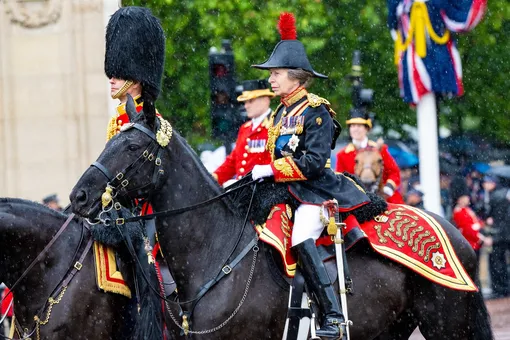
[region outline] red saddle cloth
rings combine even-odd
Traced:
[[[390,259],[403,265],[433,282],[437,283],[450,288],[465,291],[477,291],[478,289],[461,264],[449,239],[442,227],[433,217],[418,209],[409,206],[389,203],[387,211],[362,224],[358,223],[352,215],[344,221],[347,225],[344,235],[354,228],[360,227],[372,248],[378,253]],[[281,253],[285,272],[290,278],[294,276],[296,265],[296,261],[290,251],[292,227],[292,212],[289,206],[282,204],[273,208],[265,224],[256,226],[256,230],[261,240],[273,246]],[[317,244],[331,244],[331,237],[327,236],[317,240]]]

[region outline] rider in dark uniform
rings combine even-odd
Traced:
[[[307,285],[316,296],[324,315],[321,327],[317,332],[318,336],[339,338],[340,332],[339,327],[345,320],[328,275],[316,249],[315,242],[322,232],[325,226],[323,221],[328,219],[327,212],[322,206],[324,202],[333,199],[338,201],[340,211],[347,212],[363,205],[370,201],[364,191],[351,180],[341,175],[336,176],[330,167],[331,149],[339,133],[340,126],[334,119],[335,112],[331,109],[328,101],[308,92],[306,88],[312,78],[328,78],[314,71],[307,57],[303,44],[296,39],[295,20],[291,13],[281,13],[279,27],[282,38],[267,61],[252,67],[270,70],[269,81],[275,94],[281,98],[281,103],[271,115],[267,146],[273,161],[268,165],[256,165],[252,172],[253,179],[274,176],[275,182],[287,182],[290,194],[300,202],[295,213],[295,221],[292,233],[292,245],[298,256]]]

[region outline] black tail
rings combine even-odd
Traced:
[[[470,310],[472,323],[472,340],[494,340],[494,336],[492,331],[491,324],[490,316],[485,303],[480,289],[478,292],[474,293],[474,296],[472,297]]]

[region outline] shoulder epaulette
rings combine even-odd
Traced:
[[[378,148],[379,146],[379,144],[377,142],[370,140],[369,139],[368,144],[371,148],[372,147]]]
[[[330,105],[331,105],[329,101],[324,98],[320,97],[319,96],[312,93],[308,93],[307,96],[309,102],[311,107],[318,107],[321,105],[325,105],[327,109],[331,116],[332,117],[333,117],[337,114],[331,109]]]
[[[356,149],[353,143],[349,143],[345,148],[345,153],[349,153],[355,151]]]
[[[112,137],[116,135],[118,131],[117,118],[116,116],[112,116],[110,120],[107,127],[107,131],[106,140],[109,141]]]
[[[247,127],[252,123],[251,120],[243,124],[243,127],[247,128],[245,127]]]

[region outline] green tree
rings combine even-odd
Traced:
[[[210,139],[208,52],[211,46],[219,47],[221,39],[231,39],[234,52],[238,80],[268,77],[267,72],[251,68],[250,65],[266,60],[279,38],[275,23],[281,11],[292,11],[297,19],[298,38],[304,43],[313,66],[318,71],[329,75],[329,80],[317,80],[310,90],[330,100],[340,122],[345,121],[351,104],[349,83],[344,77],[350,73],[352,53],[357,49],[361,50],[365,85],[376,90],[375,105],[373,109],[377,114],[377,120],[383,127],[400,130],[403,123],[416,124],[416,113],[399,98],[397,74],[393,59],[393,43],[386,25],[386,2],[382,0],[369,1],[343,0],[292,0],[270,1],[228,0],[126,0],[123,4],[149,7],[161,20],[167,36],[166,66],[162,96],[158,103],[158,108],[193,145]],[[491,0],[485,19],[472,33],[460,36],[458,45],[464,65],[465,97],[459,100],[447,100],[442,103],[443,111],[450,113],[441,117],[442,124],[455,127],[462,117],[464,122],[469,119],[480,122],[475,127],[480,134],[510,142],[509,128],[510,120],[506,116],[510,110],[510,102],[505,98],[510,86],[510,63],[508,56],[510,29],[510,4],[504,0]]]

